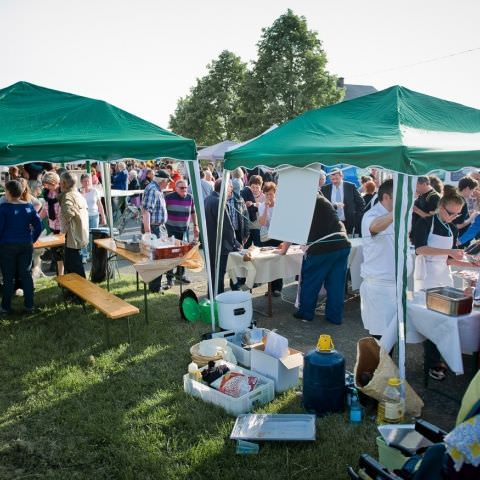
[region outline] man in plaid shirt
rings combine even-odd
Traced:
[[[144,191],[142,202],[142,225],[144,233],[151,233],[159,237],[160,233],[160,227],[165,224],[167,217],[167,212],[165,200],[162,191],[167,185],[170,180],[169,174],[165,170],[160,170],[156,172],[152,182],[147,185]],[[162,275],[149,283],[149,290],[152,292],[160,292]]]

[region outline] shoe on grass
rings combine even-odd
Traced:
[[[309,320],[304,317],[303,316],[300,312],[297,311],[293,313],[293,317],[297,319],[301,320],[306,323],[309,323],[313,321],[314,320]]]
[[[181,276],[183,277],[176,277],[178,281],[179,281],[184,284],[190,284],[191,282],[192,281],[185,276]]]

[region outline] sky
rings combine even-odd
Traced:
[[[380,90],[393,85],[401,85],[420,92],[480,108],[480,38],[478,26],[480,15],[480,0],[341,0],[173,0],[0,0],[0,17],[2,21],[0,32],[0,89],[22,80],[55,89],[104,100],[165,128],[179,98],[187,95],[197,79],[207,73],[207,65],[227,48],[247,62],[255,61],[262,28],[268,27],[289,8],[306,18],[309,29],[317,32],[327,56],[329,73],[345,78],[345,83],[372,85]]]

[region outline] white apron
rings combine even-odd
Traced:
[[[450,268],[447,264],[448,255],[438,255],[434,256],[428,255],[417,255],[415,265],[415,291],[424,290],[431,288],[445,286],[453,286],[453,280]],[[446,249],[452,249],[454,238],[449,226],[445,224],[449,230],[451,236],[441,236],[433,233],[435,219],[433,217],[432,226],[427,241],[427,246],[435,248]]]
[[[373,277],[365,277],[360,287],[361,309],[361,315],[364,326],[372,335],[383,335],[392,321],[396,321],[397,312],[396,291],[396,285],[394,281],[380,280]]]

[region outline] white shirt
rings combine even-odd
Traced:
[[[344,203],[344,195],[343,182],[342,182],[337,186],[339,187],[335,186],[332,182],[332,186],[331,203],[334,205],[338,203]],[[344,209],[340,207],[336,207],[337,214],[339,218],[341,221],[345,221]]]
[[[87,193],[81,192],[84,197],[87,203],[88,209],[88,215],[90,216],[97,215],[99,214],[98,205],[97,203],[99,199],[99,196],[97,190],[93,188],[91,188],[91,190]]]
[[[394,229],[393,222],[383,231],[373,236],[370,232],[370,226],[374,220],[389,213],[387,209],[379,202],[364,214],[361,225],[363,252],[363,262],[361,266],[361,274],[362,278],[372,277],[378,280],[395,282],[395,270]]]

